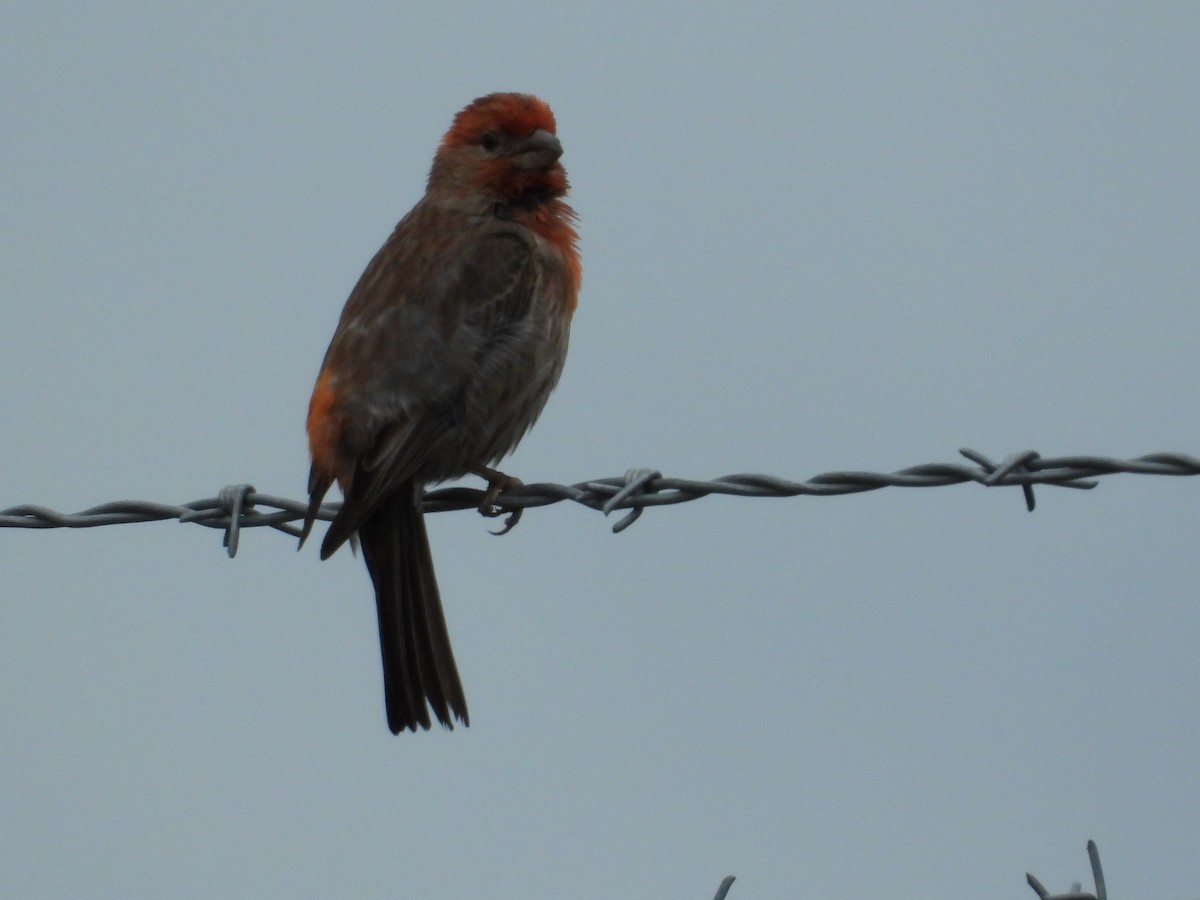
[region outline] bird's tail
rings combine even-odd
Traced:
[[[430,707],[442,725],[453,729],[452,714],[465,725],[469,724],[465,698],[453,656],[437,585],[423,516],[419,504],[424,486],[416,482],[405,484],[360,524],[359,533],[364,558],[375,587],[387,714],[390,730],[396,735],[403,729],[431,728]]]

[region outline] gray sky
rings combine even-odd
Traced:
[[[836,469],[886,470],[956,458],[957,448],[1127,457],[1158,451],[1200,452],[1196,381],[1200,319],[1200,9],[1194,4],[827,5],[493,4],[9,4],[0,36],[0,366],[0,507],[29,502],[71,511],[114,499],[194,500],[238,481],[299,498],[308,473],[303,421],[313,377],[348,291],[389,230],[419,197],[434,147],[457,108],[491,90],[535,91],[555,108],[580,218],[586,277],[565,375],[541,422],[504,468],[527,481],[579,482],[646,465],[683,478],[760,471],[799,479]],[[172,523],[0,534],[0,895],[16,897],[711,897],[724,874],[739,876],[729,897],[1028,897],[1027,869],[1056,891],[1090,877],[1083,845],[1098,840],[1113,898],[1200,896],[1198,480],[1113,476],[1091,492],[1042,489],[1032,516],[1016,491],[965,486],[826,499],[713,499],[652,511],[618,537],[600,514],[566,504],[532,512],[502,540],[471,512],[431,517],[433,550],[473,723],[468,730],[391,737],[385,725],[372,594],[362,562],[343,552],[325,564],[275,531],[249,531],[231,563],[216,532]]]

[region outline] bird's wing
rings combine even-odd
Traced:
[[[429,457],[447,455],[439,449],[458,428],[468,432],[488,411],[473,409],[481,395],[480,382],[503,377],[507,362],[516,356],[525,335],[539,280],[532,242],[512,230],[503,230],[471,237],[449,256],[461,262],[433,270],[431,260],[411,260],[421,270],[414,279],[397,270],[395,279],[368,277],[377,266],[403,265],[404,259],[388,257],[386,244],[348,301],[347,313],[358,318],[348,323],[346,317],[327,358],[349,392],[361,432],[350,437],[358,449],[344,504],[323,542],[322,553],[325,557],[357,530],[362,521],[400,486],[410,481],[449,476],[451,471],[439,472],[439,465],[456,463]],[[359,291],[385,292],[376,297],[359,296]]]

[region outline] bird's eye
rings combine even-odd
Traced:
[[[495,152],[499,146],[500,142],[499,136],[493,132],[485,132],[480,139],[480,146],[487,152]]]

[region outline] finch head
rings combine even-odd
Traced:
[[[496,93],[479,98],[458,113],[438,149],[429,178],[429,190],[461,194],[480,194],[490,199],[516,205],[533,205],[564,196],[568,189],[566,174],[559,161],[563,149],[557,137],[554,115],[545,102],[531,95],[516,93]]]

